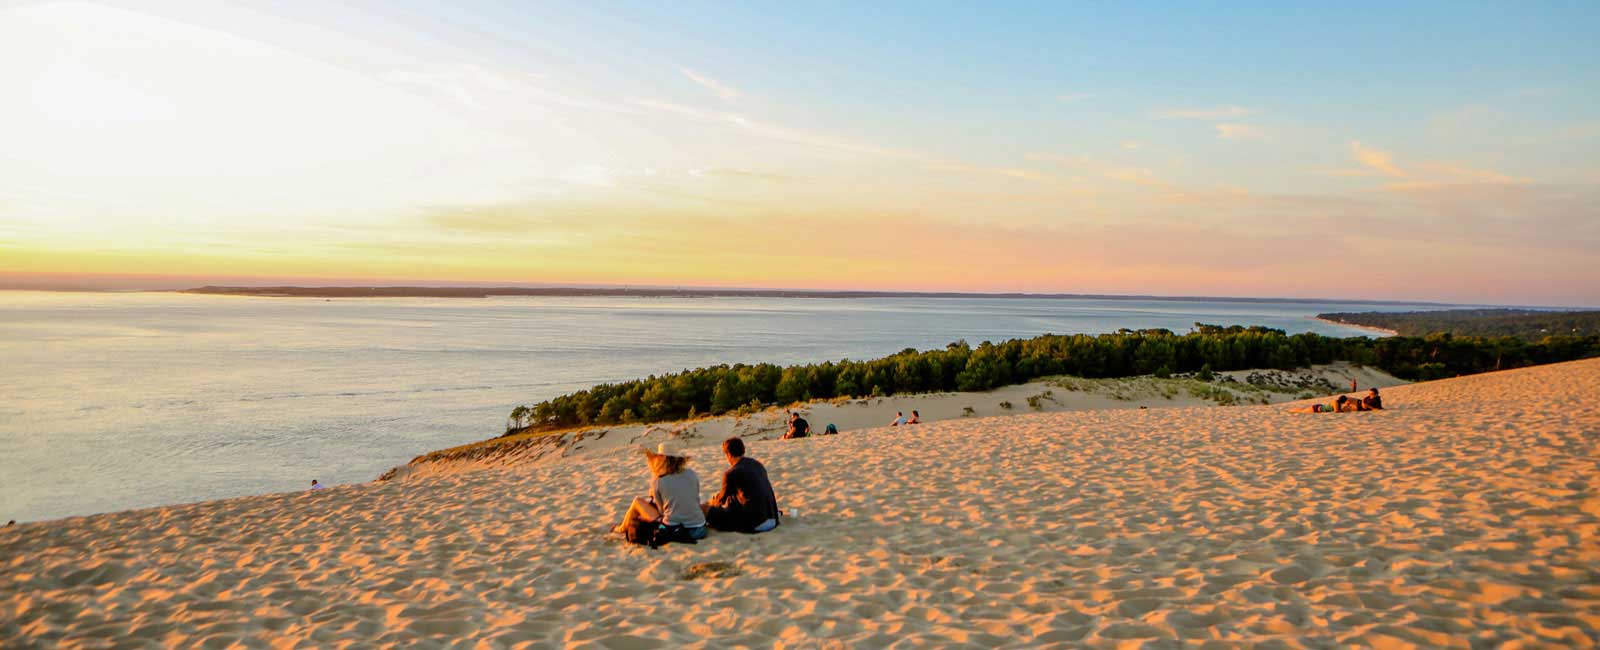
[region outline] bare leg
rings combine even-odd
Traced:
[[[661,519],[661,512],[655,504],[642,497],[635,497],[625,515],[621,524],[614,528],[614,532],[621,533],[628,529],[636,519],[641,519],[648,521],[655,521]]]

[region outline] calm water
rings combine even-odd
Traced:
[[[1341,335],[1360,333],[1306,318],[1322,311],[1396,309],[1395,305],[1136,301],[1127,300],[624,298],[350,299],[255,298],[165,294],[0,292],[0,518],[26,521],[303,488],[315,477],[329,484],[366,481],[422,452],[490,437],[500,432],[510,408],[600,383],[725,362],[791,363],[881,356],[908,347],[931,348],[962,338],[973,342],[1055,333],[1098,332],[1155,327],[1185,331],[1195,322],[1254,325]]]

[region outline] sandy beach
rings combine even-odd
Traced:
[[[431,472],[384,482],[20,525],[0,530],[0,648],[356,648],[379,647],[541,648],[1282,647],[1464,648],[1594,646],[1600,639],[1600,360],[1589,360],[1385,389],[1386,412],[1292,415],[1284,404],[1077,411],[952,419],[905,428],[853,430],[837,436],[752,442],[750,454],[768,465],[782,506],[799,513],[765,536],[715,534],[700,543],[645,550],[606,534],[624,503],[646,486],[645,464],[623,446],[552,462]],[[705,495],[715,490],[722,462],[709,438],[691,448]]]
[[[1395,330],[1375,326],[1359,324],[1327,319],[1313,316],[1312,320],[1339,326],[1370,332],[1384,336],[1400,336],[1399,332]]]

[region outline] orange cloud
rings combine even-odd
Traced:
[[[1394,162],[1392,156],[1387,152],[1364,145],[1358,141],[1352,141],[1351,146],[1352,154],[1357,162],[1370,169],[1382,174],[1399,178],[1405,178],[1409,175]]]

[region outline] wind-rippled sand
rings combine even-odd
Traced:
[[[537,466],[465,472],[299,494],[273,495],[24,525],[0,531],[0,647],[543,648],[766,647],[1484,647],[1594,646],[1600,636],[1600,359],[1402,387],[1386,391],[1387,412],[1290,415],[1282,405],[1054,413],[956,421],[751,445],[773,475],[781,505],[801,512],[775,532],[755,537],[726,534],[654,551],[624,545],[603,532],[646,480],[643,462],[621,450]],[[705,494],[713,492],[723,461],[709,446],[695,451]]]

